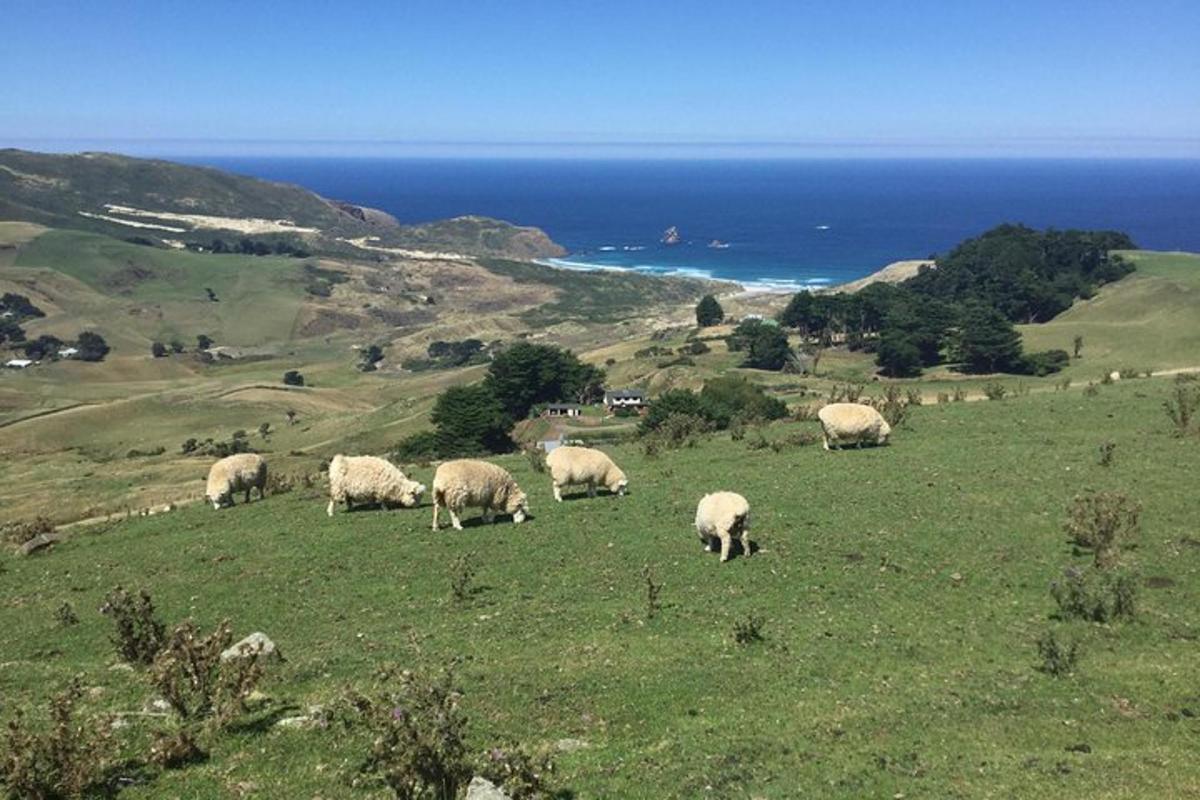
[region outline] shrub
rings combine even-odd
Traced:
[[[15,546],[20,546],[40,535],[51,533],[54,529],[54,525],[47,517],[39,516],[30,521],[6,523],[0,526],[0,537],[6,542]]]
[[[950,402],[950,394],[943,392],[939,392],[937,395],[937,404],[946,404]]]
[[[960,387],[955,387],[952,398],[953,402],[965,402],[967,398],[966,393],[964,389]]]
[[[1057,618],[1064,620],[1075,618],[1101,623],[1117,619],[1132,619],[1136,613],[1137,585],[1135,578],[1127,574],[1116,574],[1096,569],[1085,570],[1067,568],[1062,579],[1051,584],[1050,591],[1058,607]]]
[[[734,417],[738,416],[745,420],[770,420],[781,419],[787,415],[787,407],[784,402],[765,393],[762,387],[739,376],[723,376],[706,381],[699,395],[700,414],[718,429],[727,428]]]
[[[151,350],[153,358],[161,358],[166,357],[169,353],[167,346],[160,342],[156,341],[151,344]]]
[[[1084,342],[1082,335],[1076,335],[1073,340],[1073,358],[1080,358]]]
[[[428,462],[438,458],[440,446],[440,439],[435,431],[421,431],[402,439],[395,447],[389,456],[390,460],[397,463]]]
[[[467,721],[459,706],[461,694],[455,685],[452,671],[444,670],[441,675],[429,680],[409,671],[385,671],[380,682],[395,683],[395,688],[384,689],[372,697],[349,691],[345,699],[350,724],[364,724],[371,736],[370,751],[358,771],[377,777],[401,800],[419,800],[423,798],[455,800],[473,772],[467,753],[465,740]]]
[[[1064,525],[1064,530],[1076,545],[1093,550],[1097,568],[1106,568],[1116,563],[1121,548],[1133,540],[1139,532],[1140,505],[1122,493],[1116,492],[1090,492],[1075,497],[1068,511],[1068,518]]]
[[[305,385],[305,381],[303,376],[298,370],[290,370],[285,372],[282,380],[285,385],[301,387]]]
[[[80,621],[71,603],[66,601],[57,607],[54,613],[55,620],[58,625],[62,627],[68,627],[77,625]]]
[[[724,317],[724,312],[721,306],[714,296],[710,294],[704,296],[699,302],[696,307],[695,312],[698,325],[702,327],[707,327],[720,324]]]
[[[663,450],[671,450],[694,446],[701,436],[711,431],[711,425],[703,417],[685,414],[672,414],[650,433],[643,436],[643,450],[648,455],[654,455]]]
[[[919,406],[923,404],[923,397],[919,389],[911,388],[906,391],[906,401],[909,406]]]
[[[1099,394],[1099,390],[1095,383],[1089,382],[1086,386],[1083,392],[1085,397],[1094,397]]]
[[[553,762],[546,753],[531,754],[518,745],[491,748],[484,753],[477,770],[480,775],[501,789],[506,795],[514,800],[536,800],[553,796],[546,784],[545,776],[553,771]]]
[[[1175,435],[1181,437],[1186,435],[1191,431],[1197,410],[1200,410],[1200,387],[1192,386],[1187,382],[1177,381],[1174,386],[1173,395],[1162,403],[1164,410],[1175,429]]]
[[[118,585],[107,596],[100,612],[112,618],[116,629],[111,639],[121,659],[127,663],[147,665],[152,663],[165,644],[165,625],[155,617],[155,610],[149,593],[143,588],[135,597]]]
[[[828,402],[833,403],[841,402],[854,403],[858,402],[862,395],[865,389],[865,385],[861,383],[849,383],[847,384],[834,384],[830,389],[828,395]]]
[[[541,474],[545,474],[548,468],[547,463],[547,453],[540,447],[534,447],[526,449],[525,454],[530,467],[535,473]]]
[[[817,443],[821,441],[822,437],[814,431],[800,431],[787,436],[785,441],[791,445],[799,447],[809,446]]]
[[[660,597],[663,586],[664,585],[655,581],[654,574],[650,564],[643,565],[642,574],[645,589],[646,619],[653,619],[662,608]]]
[[[1041,661],[1037,668],[1042,672],[1057,677],[1068,675],[1073,671],[1078,659],[1079,651],[1077,642],[1072,642],[1068,645],[1060,642],[1052,632],[1048,632],[1037,640],[1038,653]]]
[[[1116,444],[1111,441],[1105,441],[1099,447],[1099,466],[1108,467],[1112,465],[1114,459]]]
[[[1070,356],[1065,350],[1056,349],[1027,354],[1024,358],[1024,372],[1040,377],[1060,371],[1070,364]]]
[[[451,571],[451,591],[454,601],[461,604],[469,601],[474,593],[472,585],[476,572],[473,562],[475,553],[464,553],[456,558],[452,564]]]
[[[710,352],[712,350],[704,341],[694,340],[680,349],[681,352],[687,355],[702,355]]]
[[[988,400],[1003,400],[1007,393],[1006,386],[998,382],[989,382],[983,386],[984,393]]]
[[[908,405],[901,397],[901,388],[895,385],[888,385],[883,397],[869,399],[867,403],[880,412],[891,428],[898,428],[907,418]]]
[[[48,730],[36,730],[19,710],[8,723],[4,738],[3,756],[0,760],[0,783],[11,798],[28,798],[32,800],[56,800],[60,798],[80,798],[93,795],[106,787],[106,777],[114,756],[110,725],[92,720],[78,720],[77,705],[83,694],[80,678],[76,678],[50,701],[49,715],[51,724]]]
[[[765,619],[759,615],[751,614],[743,619],[735,620],[733,628],[733,640],[735,644],[742,646],[763,642],[762,627]]]
[[[211,634],[203,636],[193,621],[187,620],[174,628],[156,657],[149,674],[153,685],[185,726],[209,721],[224,725],[234,720],[246,710],[246,699],[262,677],[263,669],[258,653],[252,652],[223,662],[220,654],[233,643],[232,630],[228,620],[223,620]]]
[[[1101,385],[1110,385],[1114,383],[1113,377],[1111,372],[1105,372],[1102,376],[1099,381]]]
[[[84,331],[78,335],[76,345],[79,351],[78,360],[86,362],[100,362],[110,352],[110,348],[102,336],[92,331]]]
[[[1065,377],[1055,384],[1056,391],[1065,391],[1069,390],[1072,384],[1071,378]]]
[[[129,459],[152,457],[165,454],[165,447],[159,446],[147,450],[143,450],[135,448],[128,450],[125,457]]]

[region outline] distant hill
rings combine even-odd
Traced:
[[[0,219],[87,230],[121,238],[140,237],[164,244],[205,246],[217,239],[232,243],[247,238],[275,243],[284,242],[311,252],[368,253],[374,247],[525,259],[559,256],[566,252],[539,229],[471,216],[407,227],[384,212],[324,198],[299,186],[235,175],[215,169],[105,153],[61,155],[6,149],[0,151]]]

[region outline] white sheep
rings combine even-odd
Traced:
[[[752,554],[749,537],[750,517],[750,508],[746,499],[737,493],[721,491],[705,495],[699,502],[695,520],[696,529],[706,552],[714,551],[715,539],[720,541],[720,562],[729,560],[732,539],[735,535],[740,537],[743,554],[748,557]]]
[[[834,403],[825,406],[819,410],[818,415],[824,434],[824,448],[828,450],[850,444],[865,444],[885,445],[891,430],[890,426],[876,409],[867,405],[855,403]]]
[[[243,453],[229,456],[216,462],[209,471],[205,496],[215,509],[234,504],[233,493],[245,491],[245,503],[250,501],[252,488],[257,488],[261,499],[265,498],[265,487],[267,479],[267,464],[259,455],[251,453]]]
[[[546,458],[546,463],[551,473],[554,498],[562,503],[561,489],[566,486],[586,484],[589,497],[596,497],[596,485],[602,485],[614,494],[623,495],[628,485],[627,475],[604,453],[592,448],[569,446],[562,446],[553,450]]]
[[[459,514],[467,507],[482,507],[484,522],[492,522],[497,510],[513,515],[514,524],[523,522],[529,510],[527,497],[509,473],[502,468],[484,461],[467,459],[444,462],[437,468],[433,482],[433,530],[439,530],[438,519],[439,507],[447,507],[454,529],[462,530]]]
[[[402,471],[385,459],[371,456],[347,456],[338,454],[334,456],[329,465],[330,499],[326,512],[332,518],[336,504],[345,502],[348,511],[354,502],[382,504],[386,508],[397,506],[412,508],[417,505],[426,489],[424,485],[407,478]]]

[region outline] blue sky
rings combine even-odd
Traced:
[[[97,146],[143,152],[449,155],[1200,156],[1200,1],[1109,0],[822,2],[532,2],[525,0],[454,2],[70,2],[6,0],[2,17],[3,53],[0,57],[0,144],[55,149]]]

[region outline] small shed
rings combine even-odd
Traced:
[[[74,358],[78,356],[79,352],[78,348],[72,346],[60,349],[57,353],[58,357],[63,358]]]
[[[551,417],[578,417],[582,415],[582,408],[579,404],[552,403],[547,405],[542,416]]]
[[[35,363],[32,359],[11,359],[4,363],[5,368],[18,369],[23,369],[28,367]]]

